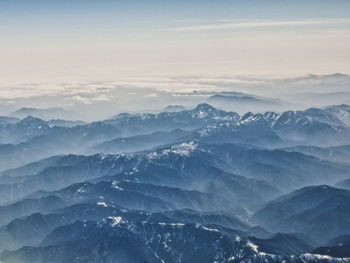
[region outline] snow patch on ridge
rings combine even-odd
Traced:
[[[97,202],[98,207],[99,206],[108,207],[108,205],[104,202]]]
[[[176,145],[175,145],[168,149],[163,150],[160,152],[152,152],[148,154],[148,158],[151,159],[157,159],[162,157],[167,156],[172,153],[182,156],[190,156],[193,151],[195,151],[198,146],[198,144],[192,141],[188,143],[183,143]]]
[[[110,216],[107,218],[111,220],[111,226],[114,227],[118,225],[123,222],[123,221],[122,217],[118,216],[117,217],[115,216]]]
[[[112,181],[111,186],[113,188],[121,191],[125,190],[121,187],[117,185],[119,185],[119,181]]]

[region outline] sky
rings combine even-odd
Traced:
[[[346,0],[283,0],[185,0],[144,0],[140,1],[122,0],[62,0],[58,1],[42,0],[0,0],[0,88],[5,85],[16,83],[81,80],[86,81],[105,81],[127,76],[209,75],[266,75],[281,76],[315,74],[350,73],[350,1]]]

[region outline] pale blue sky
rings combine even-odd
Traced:
[[[350,62],[350,1],[340,0],[327,1],[301,0],[286,1],[276,0],[222,0],[218,1],[196,0],[177,1],[161,0],[142,1],[110,0],[63,0],[59,1],[39,0],[0,0],[0,74],[4,76],[1,81],[37,81],[55,78],[59,80],[73,78],[109,79],[123,75],[204,74],[268,74],[277,75],[344,72],[349,74]]]

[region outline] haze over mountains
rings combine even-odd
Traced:
[[[273,100],[266,97],[230,92],[211,95],[204,100],[222,107],[201,103],[193,107],[174,104],[161,111],[144,113],[121,113],[102,120],[86,123],[72,118],[64,121],[65,110],[24,109],[0,118],[0,261],[5,263],[76,262],[336,262],[350,262],[348,235],[350,235],[350,106],[345,104],[295,110],[282,110],[286,106],[282,100]],[[229,110],[235,107],[281,107],[275,111],[247,112],[242,108],[243,114]],[[329,76],[342,78],[347,76]]]
[[[45,120],[56,119],[91,121],[98,121],[109,118],[118,113],[157,113],[168,110],[169,105],[178,106],[169,110],[190,109],[201,103],[208,103],[219,109],[236,112],[242,115],[250,111],[255,113],[270,111],[304,110],[313,107],[319,108],[331,105],[349,104],[350,100],[348,88],[350,84],[350,76],[338,73],[329,75],[307,75],[303,77],[273,77],[215,75],[209,76],[193,75],[188,76],[184,75],[157,77],[124,77],[120,77],[113,81],[73,82],[49,82],[1,87],[0,100],[0,114],[22,118],[31,115]]]
[[[174,0],[62,0],[56,1],[34,0],[0,0],[0,263],[350,263],[350,0]]]

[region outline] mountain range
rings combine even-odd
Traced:
[[[0,117],[0,263],[88,262],[258,262],[349,262],[350,208],[350,147],[349,105],[340,105],[296,111],[249,113],[241,115],[234,112],[221,110],[208,104],[200,104],[194,108],[170,107],[161,113],[119,114],[108,119],[90,123],[67,120],[53,120],[29,116],[23,118]],[[241,94],[224,94],[223,96],[244,96]]]

